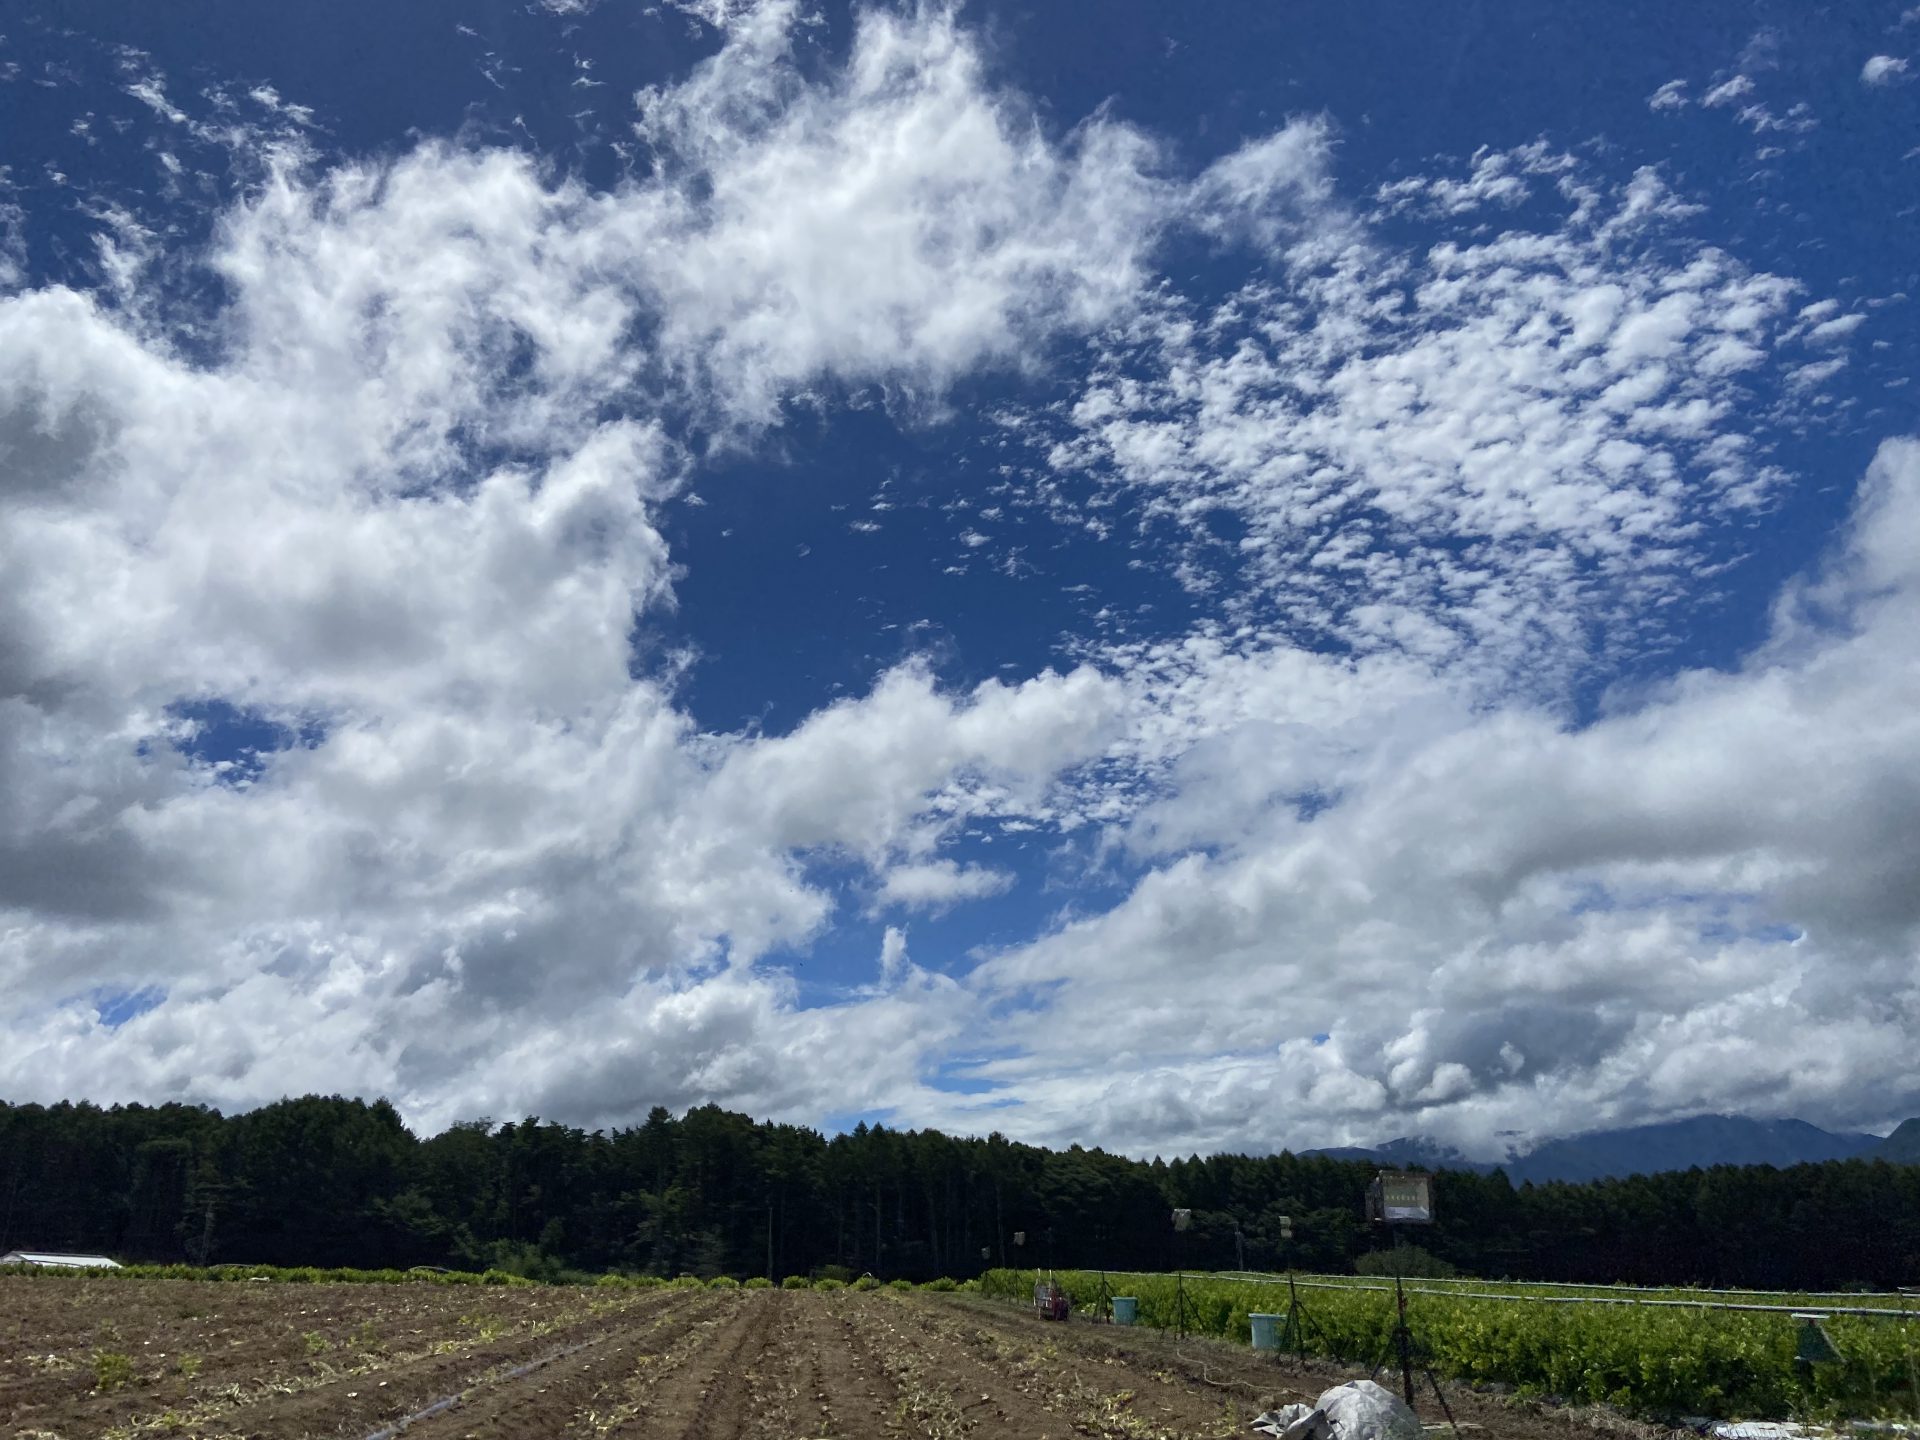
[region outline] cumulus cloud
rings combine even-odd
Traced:
[[[899,865],[887,870],[875,901],[879,906],[897,906],[907,909],[940,910],[959,902],[998,895],[1011,888],[1014,878],[1010,873],[986,867],[962,866],[949,858],[929,862]]]
[[[1127,1145],[1312,1141],[1333,1129],[1358,1142],[1419,1130],[1498,1155],[1504,1133],[1549,1134],[1601,1118],[1644,1119],[1717,1108],[1889,1122],[1920,1100],[1920,1067],[1907,1040],[1920,1020],[1920,865],[1908,778],[1920,753],[1913,638],[1920,628],[1920,441],[1884,444],[1862,487],[1852,527],[1830,562],[1782,595],[1770,639],[1734,672],[1683,672],[1646,700],[1578,729],[1527,706],[1476,714],[1446,702],[1444,689],[1386,738],[1311,749],[1314,781],[1338,799],[1309,820],[1288,807],[1244,808],[1149,873],[1122,905],[995,956],[974,978],[988,995],[1046,997],[1011,1033],[1024,1053],[979,1067],[1048,1118],[1083,1114]],[[1240,790],[1285,795],[1302,785],[1298,757],[1325,724],[1280,702],[1264,742],[1216,756],[1213,769]],[[1055,1038],[1063,1015],[1104,1017],[1100,1065],[1086,1064]],[[1341,668],[1326,656],[1293,656],[1289,669]],[[1885,1114],[1861,1113],[1864,1094],[1878,1095]]]
[[[1140,287],[1149,246],[1170,215],[1168,186],[1154,177],[1158,147],[1137,129],[1103,118],[1089,119],[1059,143],[1050,141],[1020,100],[986,87],[979,53],[948,11],[862,12],[852,61],[826,85],[806,81],[792,59],[792,5],[769,3],[732,25],[725,48],[681,85],[640,94],[638,131],[655,155],[661,179],[635,200],[651,243],[644,283],[661,312],[657,344],[670,365],[711,385],[717,404],[745,423],[769,423],[795,383],[823,372],[848,385],[876,384],[910,402],[925,400],[964,370],[983,363],[1020,364],[1059,333],[1102,323]]]
[[[676,701],[674,657],[634,653],[635,618],[672,603],[673,567],[653,516],[688,464],[651,417],[671,401],[732,422],[768,420],[778,399],[822,378],[895,383],[926,399],[964,368],[1011,358],[1016,343],[1101,318],[1136,281],[1145,220],[1127,209],[1145,142],[1100,121],[1052,142],[985,83],[976,54],[944,15],[870,20],[842,73],[805,85],[788,63],[785,8],[772,6],[681,87],[646,98],[654,178],[594,193],[518,153],[429,142],[391,161],[320,164],[295,145],[267,154],[261,182],[221,217],[203,257],[224,299],[189,349],[154,307],[51,285],[0,298],[0,636],[0,965],[12,1031],[0,1077],[9,1094],[180,1095],[238,1105],[300,1086],[386,1092],[424,1120],[525,1107],[614,1116],[632,1095],[819,1114],[825,1093],[779,1078],[829,1024],[756,960],[816,935],[837,902],[804,874],[810,854],[832,853],[889,874],[976,815],[1060,818],[1056,778],[1102,750],[1118,707],[1113,682],[1088,668],[950,693],[913,661],[782,736],[699,735]],[[876,1050],[869,1102],[914,1069],[905,1030],[937,1038],[944,983],[921,976],[860,1011]],[[116,1028],[98,1012],[129,991],[158,1002]],[[164,282],[133,255],[120,293],[136,300]]]
[[[1884,55],[1874,55],[1863,64],[1860,77],[1863,83],[1870,86],[1882,86],[1890,84],[1906,74],[1909,66],[1907,58]]]

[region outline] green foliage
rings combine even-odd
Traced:
[[[742,1282],[742,1288],[752,1290],[761,1290],[773,1288],[773,1283],[767,1276],[753,1276]]]
[[[850,1282],[869,1269],[881,1280],[967,1279],[992,1260],[1033,1259],[1057,1266],[1157,1271],[1174,1265],[1168,1208],[1192,1209],[1179,1260],[1191,1269],[1346,1272],[1379,1243],[1360,1215],[1371,1164],[1320,1157],[1220,1155],[1147,1162],[1078,1147],[1056,1152],[1007,1140],[862,1124],[835,1136],[701,1106],[677,1116],[657,1106],[636,1126],[593,1132],[534,1118],[465,1121],[427,1139],[410,1134],[390,1104],[308,1095],[229,1117],[199,1106],[0,1105],[0,1180],[15,1241],[141,1262],[115,1278],[470,1284],[587,1283],[602,1275],[808,1274]],[[1889,1289],[1920,1277],[1920,1166],[1864,1159],[1787,1167],[1720,1167],[1580,1185],[1511,1186],[1501,1174],[1441,1173],[1436,1221],[1420,1238],[1427,1252],[1464,1273],[1565,1281]],[[29,1271],[39,1281],[89,1280],[87,1273]]]
[[[929,1291],[946,1293],[954,1291],[958,1288],[955,1281],[946,1277],[941,1277],[926,1283],[922,1288]]]
[[[914,1289],[912,1282],[902,1279],[896,1279],[888,1282],[888,1287],[896,1291],[909,1292]]]
[[[0,1274],[53,1282],[89,1280],[115,1282],[154,1279],[183,1280],[210,1283],[347,1284],[528,1285],[536,1282],[503,1271],[471,1272],[383,1269],[219,1265],[211,1266],[129,1264],[113,1270],[88,1270],[60,1267],[12,1266],[0,1267]]]
[[[787,1275],[781,1282],[781,1288],[787,1290],[808,1290],[811,1286],[811,1282],[806,1276],[798,1275]]]
[[[103,1392],[115,1391],[131,1384],[135,1377],[133,1362],[126,1353],[97,1348],[91,1356],[96,1388]]]
[[[308,1354],[316,1356],[327,1352],[332,1348],[329,1340],[320,1331],[311,1331],[303,1334],[302,1338]]]
[[[840,1291],[847,1289],[846,1282],[834,1277],[822,1277],[813,1282],[812,1288],[817,1291]]]
[[[851,1288],[858,1291],[873,1291],[881,1288],[881,1282],[872,1275],[868,1274],[862,1276],[852,1284]]]
[[[707,1289],[741,1289],[740,1283],[737,1279],[724,1275],[718,1275],[707,1281]]]
[[[182,1377],[190,1380],[198,1376],[203,1364],[203,1357],[196,1353],[188,1352],[178,1355],[176,1362],[177,1371]]]
[[[1572,1401],[1603,1402],[1649,1414],[1832,1416],[1836,1414],[1911,1413],[1914,1403],[1899,1321],[1840,1316],[1826,1322],[1845,1363],[1820,1366],[1807,1378],[1794,1370],[1795,1326],[1786,1314],[1608,1304],[1546,1304],[1490,1298],[1477,1286],[1452,1293],[1409,1289],[1409,1322],[1440,1374],[1470,1381],[1498,1381]],[[1312,1322],[1308,1352],[1337,1360],[1371,1362],[1388,1351],[1394,1316],[1391,1289],[1319,1282],[1299,1293]],[[1250,1313],[1284,1311],[1285,1287],[1189,1275],[1183,1285],[1191,1323],[1202,1333],[1248,1340]],[[1174,1327],[1176,1291],[1174,1276],[1128,1274],[1126,1286],[1139,1297],[1140,1324],[1166,1329]],[[981,1278],[982,1292],[1023,1303],[1032,1297],[1033,1271],[993,1270]],[[1061,1284],[1082,1303],[1099,1288],[1100,1275],[1087,1272],[1060,1272]],[[1516,1296],[1545,1287],[1511,1287]]]
[[[1399,1276],[1411,1278],[1453,1278],[1461,1273],[1458,1267],[1417,1245],[1404,1245],[1366,1252],[1355,1260],[1355,1273],[1365,1276]]]

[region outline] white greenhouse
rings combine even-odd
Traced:
[[[119,1269],[119,1263],[105,1256],[13,1250],[0,1255],[0,1266],[28,1266],[50,1268]]]

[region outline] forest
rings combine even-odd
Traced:
[[[540,1279],[613,1270],[666,1275],[869,1273],[883,1279],[967,1278],[992,1265],[1162,1269],[1294,1268],[1341,1273],[1389,1242],[1362,1218],[1368,1163],[1287,1154],[1135,1159],[1074,1146],[1065,1150],[865,1124],[835,1136],[704,1106],[677,1117],[658,1106],[634,1127],[593,1132],[539,1120],[469,1122],[422,1140],[386,1101],[307,1096],[228,1116],[196,1105],[0,1104],[0,1247],[101,1252],[129,1261],[498,1268]],[[1468,1275],[1528,1280],[1826,1289],[1920,1284],[1920,1165],[1841,1161],[1790,1167],[1717,1167],[1585,1184],[1511,1185],[1505,1176],[1443,1171],[1435,1181],[1437,1221],[1420,1236],[1423,1247]],[[1168,1211],[1177,1205],[1195,1212],[1177,1257]]]

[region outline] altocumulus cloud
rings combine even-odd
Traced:
[[[947,12],[865,15],[844,65],[816,75],[796,63],[793,8],[729,9],[725,44],[682,81],[635,97],[647,177],[596,192],[518,153],[430,142],[389,161],[322,165],[282,134],[199,256],[224,298],[191,332],[137,298],[158,248],[132,230],[102,291],[13,285],[0,304],[0,944],[6,1093],[253,1103],[302,1088],[389,1093],[420,1124],[531,1110],[589,1124],[703,1099],[800,1119],[884,1107],[905,1120],[975,1126],[981,1100],[934,1087],[936,1068],[968,1065],[1002,1128],[1151,1149],[1426,1130],[1484,1146],[1497,1131],[1760,1105],[1860,1124],[1919,1099],[1915,806],[1920,447],[1889,440],[1828,563],[1781,596],[1766,643],[1734,670],[1685,674],[1580,724],[1565,697],[1604,660],[1656,645],[1680,583],[1784,482],[1736,416],[1791,415],[1852,331],[1815,338],[1791,282],[1681,242],[1692,207],[1653,170],[1610,185],[1545,145],[1343,196],[1327,123],[1301,119],[1187,175],[1154,136],[1104,115],[1050,131]],[[1066,403],[1005,419],[1032,458],[1022,504],[1072,526],[1124,496],[1209,608],[1189,633],[1084,644],[1078,665],[955,690],[910,658],[779,735],[702,732],[677,694],[676,657],[636,650],[636,620],[674,605],[675,566],[658,521],[711,440],[751,448],[804,403],[869,389],[924,424],[968,376],[1042,371],[1071,379]],[[1073,836],[1125,897],[942,973],[888,929],[877,982],[820,1005],[768,956],[830,933],[843,900],[808,869],[822,855],[855,869],[874,912],[939,910],[1001,894],[1009,876],[939,852],[980,819]],[[1245,257],[1247,282],[1224,306],[1183,297],[1159,267],[1184,242]],[[190,730],[225,715],[289,739],[237,773],[198,759]],[[1414,251],[1391,237],[1407,218],[1462,227],[1455,241]],[[93,997],[137,990],[160,1003],[111,1027]],[[1203,522],[1233,517],[1231,554]]]

